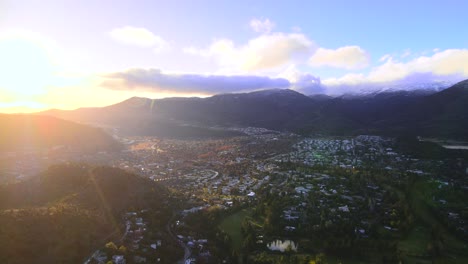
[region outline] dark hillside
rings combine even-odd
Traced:
[[[13,115],[0,114],[0,122],[1,126],[0,133],[0,152],[5,151],[31,151],[58,146],[62,146],[72,149],[70,150],[87,151],[117,150],[120,146],[113,138],[99,129],[83,125],[49,116],[11,114]]]
[[[154,182],[115,168],[105,167],[92,167],[81,164],[54,165],[46,171],[36,177],[23,182],[0,186],[0,263],[82,263],[86,257],[108,240],[120,238],[125,228],[122,221],[122,214],[131,210],[137,210],[146,209],[159,210],[165,198],[166,189]]]

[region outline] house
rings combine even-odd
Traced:
[[[301,186],[297,187],[296,186],[295,191],[299,194],[305,194],[309,192],[309,190]]]
[[[133,259],[135,263],[146,263],[147,259],[144,257],[139,256],[135,256]]]
[[[143,218],[136,218],[135,223],[137,226],[142,226],[143,224]]]
[[[338,210],[344,212],[350,212],[348,205],[343,206],[339,207],[338,206]]]
[[[115,255],[111,257],[113,258],[112,259],[113,263],[118,264],[126,264],[126,263],[125,259],[123,255]]]

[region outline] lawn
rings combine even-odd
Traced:
[[[427,246],[430,241],[430,231],[425,227],[421,226],[417,226],[413,228],[413,229],[406,238],[405,240],[399,242],[398,247],[401,251],[408,255],[413,255],[420,256],[427,255]]]
[[[239,253],[242,247],[242,243],[243,239],[241,231],[241,226],[244,219],[250,215],[250,211],[246,209],[244,209],[231,215],[223,220],[220,225],[220,228],[229,235],[232,241],[233,250],[234,248]]]

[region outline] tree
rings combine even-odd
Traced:
[[[114,242],[111,241],[111,242],[106,243],[105,248],[105,252],[108,258],[112,256],[118,249]]]
[[[323,253],[321,253],[317,255],[316,256],[315,262],[318,264],[323,264],[327,263],[325,261],[325,254]]]
[[[105,247],[107,248],[105,249],[116,250],[118,249],[114,242],[110,241],[111,242],[106,243]]]
[[[243,248],[247,253],[251,251],[255,246],[255,238],[253,234],[251,232],[250,235],[249,233],[245,239],[244,238],[243,244]]]
[[[125,254],[127,252],[127,248],[123,245],[121,245],[118,250],[122,253]]]

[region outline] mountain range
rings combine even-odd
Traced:
[[[308,96],[292,90],[284,89],[276,89],[234,94],[221,94],[206,98],[178,98],[152,99],[135,97],[114,105],[98,108],[83,108],[71,111],[51,110],[41,113],[78,122],[116,127],[123,133],[129,135],[147,135],[180,137],[195,136],[230,136],[234,132],[216,129],[222,127],[259,127],[308,135],[315,134],[338,135],[377,134],[395,136],[404,135],[458,139],[467,139],[468,133],[468,79],[441,91],[431,90],[396,91],[392,90],[360,95],[333,97],[321,95]]]

